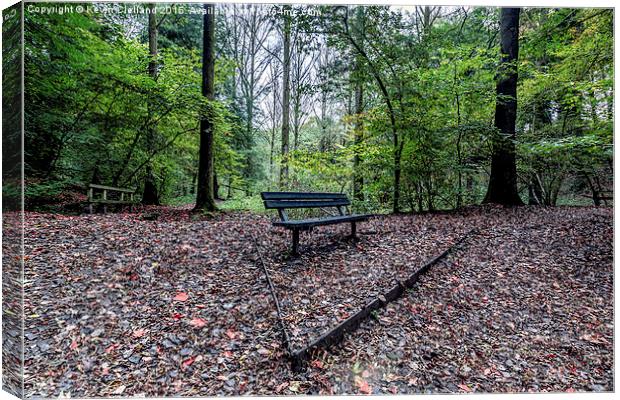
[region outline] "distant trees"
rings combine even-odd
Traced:
[[[518,194],[515,141],[516,135],[515,130],[517,114],[517,97],[519,38],[519,22],[520,8],[502,8],[500,12],[500,46],[501,58],[497,74],[497,95],[495,117],[495,126],[499,132],[493,136],[492,142],[491,173],[487,193],[484,199],[485,203],[497,203],[505,205],[522,205],[523,203]]]

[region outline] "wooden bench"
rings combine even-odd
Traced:
[[[367,220],[372,215],[354,214],[348,213],[348,208],[351,204],[345,193],[310,193],[288,192],[262,192],[261,195],[266,209],[277,209],[281,221],[274,221],[272,225],[283,227],[292,231],[292,255],[298,256],[299,236],[299,231],[308,231],[315,227],[343,223],[351,223],[351,237],[356,237],[356,223]],[[298,220],[290,220],[286,211],[288,209],[324,209],[328,208],[335,208],[338,214],[323,217]]]
[[[103,204],[103,212],[106,213],[108,205],[129,205],[132,212],[133,210],[133,205],[137,203],[134,200],[135,189],[113,187],[94,184],[89,184],[88,189],[88,197],[87,201],[89,208],[89,213],[93,214],[93,205],[98,204]]]
[[[607,204],[607,200],[612,201],[613,199],[613,191],[611,190],[601,190],[597,192],[595,192],[591,195],[581,195],[584,197],[592,199],[595,205],[599,207],[601,200],[603,201],[606,206]]]

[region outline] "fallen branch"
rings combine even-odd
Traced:
[[[436,264],[457,248],[463,241],[476,232],[476,230],[472,229],[454,244],[435,257],[425,263],[404,281],[398,281],[395,286],[366,305],[359,311],[351,316],[334,328],[325,333],[306,347],[298,351],[290,353],[293,370],[297,372],[303,369],[306,363],[313,353],[319,349],[327,348],[341,341],[346,333],[356,330],[359,326],[372,312],[384,307],[389,303],[399,298],[408,289],[412,288],[418,280],[420,276],[427,271],[432,266]]]

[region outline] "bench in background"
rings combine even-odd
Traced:
[[[311,193],[289,192],[262,192],[261,195],[266,209],[277,209],[281,221],[272,222],[274,226],[280,226],[292,231],[292,255],[298,256],[299,236],[299,231],[308,231],[314,227],[328,225],[344,223],[351,223],[351,236],[356,237],[356,223],[367,220],[372,215],[358,214],[352,214],[348,213],[348,208],[351,204],[346,194],[340,193]],[[295,220],[289,219],[286,209],[324,209],[326,208],[335,208],[338,214],[324,217]]]
[[[94,184],[90,184],[88,187],[88,197],[87,201],[89,209],[89,213],[93,214],[93,206],[99,204],[103,205],[103,212],[106,213],[108,205],[130,205],[130,211],[133,211],[133,205],[137,204],[134,200],[135,189],[113,187]]]

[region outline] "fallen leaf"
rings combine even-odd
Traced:
[[[355,379],[355,384],[361,393],[366,394],[372,394],[372,389],[366,380],[365,380],[360,377],[358,375]]]
[[[193,364],[196,359],[196,356],[192,356],[182,362],[182,365],[184,369],[188,367]]]
[[[288,386],[288,382],[284,382],[276,387],[275,391],[277,392],[275,393],[279,393]]]
[[[143,336],[146,332],[146,330],[144,329],[139,329],[134,331],[132,336],[135,338],[139,338]]]
[[[472,392],[472,390],[468,385],[464,384],[461,384],[457,385],[460,389],[466,392]]]
[[[585,340],[591,343],[598,344],[607,344],[610,342],[601,335],[597,333],[592,333],[594,334],[586,334],[580,337],[580,339]]]
[[[119,346],[120,348],[120,344],[116,343],[111,345],[105,349],[105,353],[108,354],[112,352],[118,348]]]
[[[204,319],[200,318],[194,318],[190,321],[190,325],[191,325],[198,328],[204,327],[206,325],[206,321]]]
[[[125,391],[126,387],[125,385],[123,385],[119,386],[116,390],[115,389],[113,393],[119,395],[121,394]]]
[[[180,292],[172,299],[175,301],[179,301],[183,302],[187,300],[189,296],[188,295],[188,294],[184,292]]]

